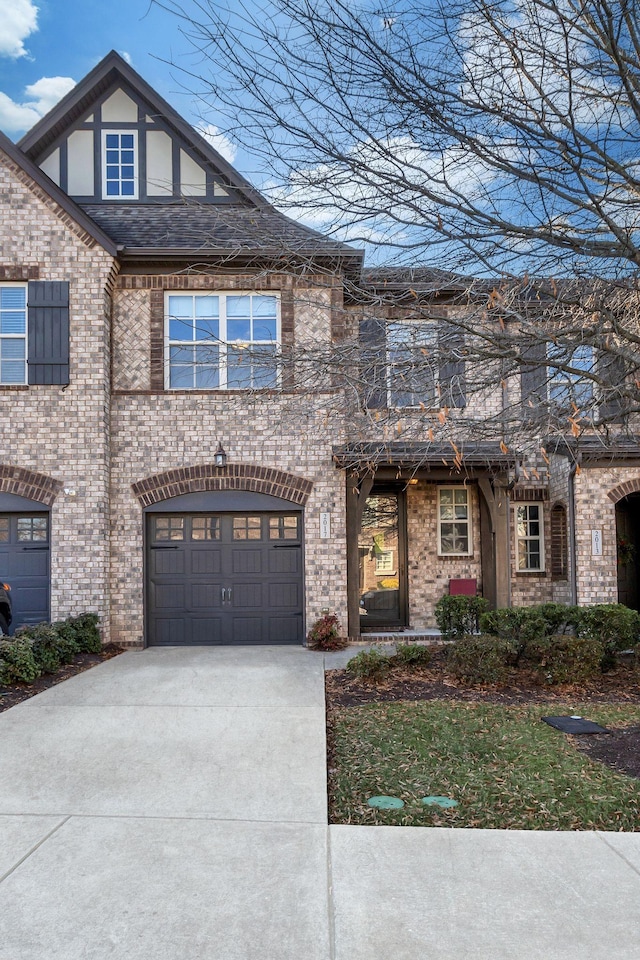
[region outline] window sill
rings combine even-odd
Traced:
[[[0,384],[0,391],[4,392],[11,391],[25,391],[29,390],[30,384]]]
[[[516,576],[530,577],[535,576],[547,578],[547,572],[544,570],[515,570]]]

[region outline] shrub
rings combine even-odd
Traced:
[[[310,629],[307,635],[307,645],[311,649],[328,651],[342,649],[347,646],[347,642],[346,638],[342,637],[340,624],[338,618],[335,614],[326,614],[317,620]]]
[[[78,647],[79,652],[98,653],[102,650],[102,643],[98,626],[99,618],[97,614],[93,613],[86,613],[79,616],[68,618],[64,623],[68,626],[69,630],[75,631],[75,637],[73,638]]]
[[[546,623],[536,607],[528,608],[502,608],[483,614],[480,619],[480,627],[483,633],[492,635],[508,643],[511,650],[511,662],[517,666],[521,659],[525,655],[530,644],[545,636],[547,628]]]
[[[350,659],[347,665],[347,671],[355,677],[376,681],[380,680],[387,676],[392,666],[392,659],[388,656],[374,649],[370,651],[362,651],[354,657]]]
[[[581,683],[600,673],[604,647],[600,642],[586,637],[579,637],[563,634],[541,638],[529,647],[529,656],[536,662],[538,675],[542,681],[551,684]]]
[[[435,607],[435,619],[444,640],[451,640],[475,632],[479,629],[479,620],[487,608],[488,604],[484,598],[459,595],[444,595],[437,603]]]
[[[579,611],[578,607],[567,605],[560,603],[549,602],[541,604],[534,608],[544,619],[546,626],[545,634],[550,636],[564,634],[572,632],[577,623]]]
[[[35,660],[43,673],[55,673],[59,668],[62,662],[69,662],[64,659],[60,647],[60,640],[57,630],[53,625],[46,623],[42,623],[25,628],[19,631],[18,635],[29,640],[31,644]]]
[[[448,652],[448,662],[451,673],[460,680],[466,683],[484,683],[501,684],[507,680],[509,673],[509,666],[514,651],[510,642],[502,638],[484,634],[459,638]]]
[[[78,637],[78,630],[75,624],[75,618],[68,618],[67,620],[58,622],[53,625],[58,635],[58,647],[61,657],[63,663],[70,663],[81,651],[81,646]]]
[[[640,639],[640,613],[621,604],[604,604],[580,608],[577,627],[578,635],[602,643],[607,653],[611,654],[636,646]]]
[[[19,636],[10,640],[0,640],[0,682],[7,685],[17,682],[32,683],[42,672],[35,659],[31,641],[26,636]]]
[[[432,653],[430,648],[426,646],[417,644],[401,644],[397,646],[394,658],[399,664],[406,666],[419,666],[426,665],[432,660]]]

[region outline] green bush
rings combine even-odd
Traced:
[[[534,608],[544,619],[546,626],[545,634],[550,636],[571,633],[575,630],[579,613],[579,607],[559,603],[549,602],[538,605]]]
[[[70,663],[82,650],[78,635],[79,632],[75,624],[75,618],[68,618],[67,620],[56,622],[53,626],[58,634],[58,647],[61,657],[63,663]]]
[[[387,676],[392,666],[392,658],[374,649],[370,651],[363,651],[350,659],[347,665],[347,671],[355,677],[376,681],[380,680]]]
[[[480,683],[503,684],[508,679],[513,653],[513,647],[510,641],[503,638],[485,634],[466,636],[458,639],[448,651],[448,665],[453,676],[466,683]]]
[[[484,598],[460,595],[444,595],[437,603],[435,607],[435,620],[444,640],[452,640],[478,631],[480,618],[487,609],[488,603]]]
[[[395,655],[392,659],[404,666],[423,666],[428,664],[432,658],[432,653],[430,648],[426,646],[418,644],[399,644],[396,649]]]
[[[18,682],[31,683],[40,675],[41,670],[35,659],[32,645],[28,637],[19,636],[10,640],[0,640],[0,683],[7,685]]]
[[[96,653],[100,652],[102,648],[102,642],[98,626],[99,618],[97,614],[93,613],[86,613],[76,617],[70,617],[63,623],[68,626],[70,631],[75,631],[74,642],[77,644],[79,652]]]
[[[62,662],[65,662],[60,649],[60,639],[55,626],[47,623],[41,623],[34,626],[26,627],[18,631],[18,637],[30,640],[35,660],[41,671],[47,673],[55,673],[59,668]]]
[[[480,617],[480,627],[482,632],[497,637],[509,644],[511,651],[511,663],[518,665],[522,657],[526,655],[528,646],[546,635],[547,627],[545,620],[536,607],[528,608],[502,608],[485,613]]]
[[[603,604],[579,608],[579,614],[577,626],[578,635],[602,643],[607,653],[612,654],[636,646],[640,640],[640,613],[621,604]]]
[[[558,684],[581,683],[601,673],[601,664],[605,650],[603,644],[591,638],[563,634],[541,638],[529,647],[528,656],[534,661],[541,681],[550,684]]]
[[[310,629],[307,635],[307,644],[309,649],[329,651],[332,650],[344,649],[347,645],[347,640],[341,634],[341,629],[338,617],[334,614],[326,614],[317,620]]]

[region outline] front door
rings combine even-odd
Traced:
[[[256,513],[156,514],[148,516],[148,642],[153,645],[170,645],[303,643],[302,516],[298,513]]]
[[[407,601],[404,491],[374,488],[364,507],[359,538],[360,614],[361,630],[396,629],[407,625]]]
[[[635,493],[616,503],[617,572],[618,592],[618,602],[634,609],[640,609],[640,599],[638,587],[640,564],[640,494]]]

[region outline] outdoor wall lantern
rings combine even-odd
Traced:
[[[220,441],[219,441],[217,450],[215,451],[214,458],[214,462],[216,467],[222,467],[226,466],[227,462],[227,455]]]

